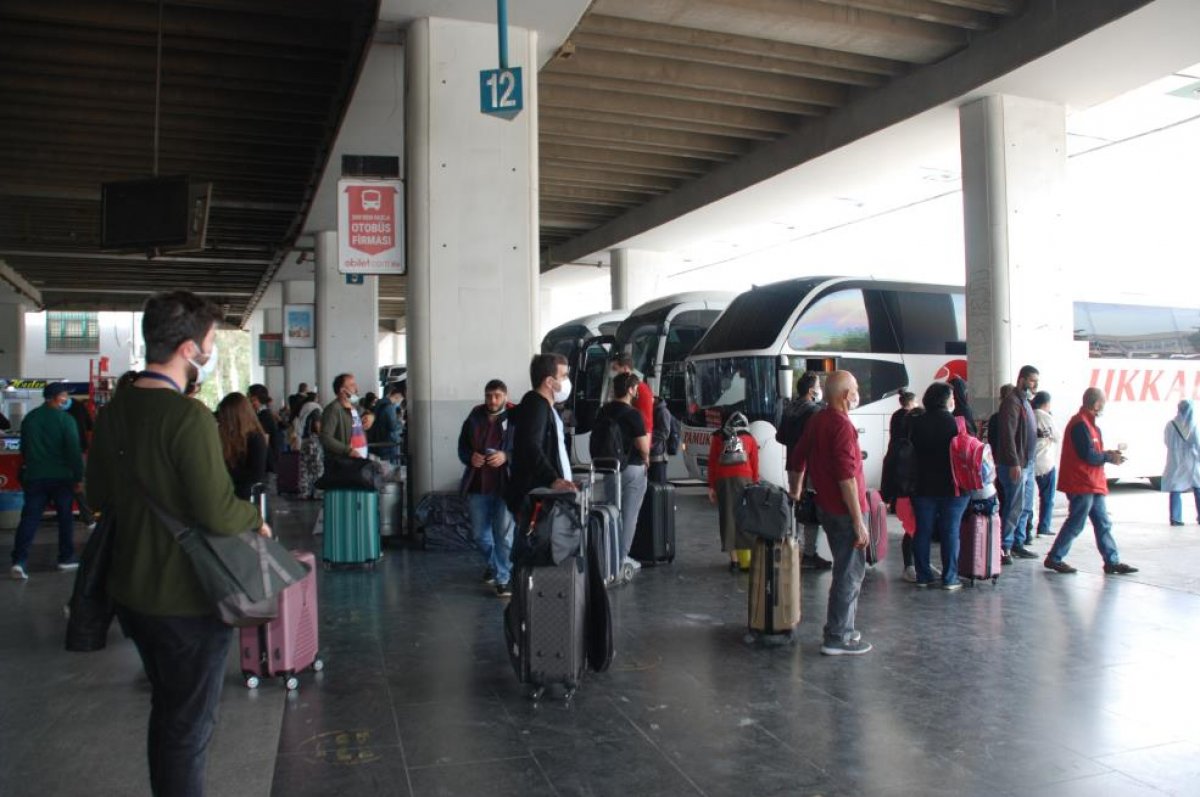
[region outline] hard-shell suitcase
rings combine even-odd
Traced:
[[[866,560],[868,565],[875,565],[885,560],[887,555],[888,545],[887,508],[878,490],[867,490],[868,510],[867,524],[869,535],[869,540],[866,552]]]
[[[322,559],[327,564],[363,564],[373,567],[380,554],[379,495],[376,491],[352,490],[326,490],[324,494],[323,511],[323,536]]]
[[[675,519],[676,507],[675,485],[650,483],[640,509],[636,528],[629,555],[640,562],[651,565],[663,562],[669,563],[674,560],[676,549]]]
[[[586,663],[584,632],[587,586],[586,569],[583,557],[571,556],[558,565],[549,567],[522,567],[517,577],[518,604],[521,608],[518,635],[521,681],[533,687],[535,698],[549,685],[562,685],[568,698],[578,686]]]
[[[800,548],[794,536],[790,534],[778,540],[769,540],[756,536],[753,543],[750,576],[748,623],[751,631],[767,635],[790,635],[801,620],[800,591]]]
[[[594,460],[585,477],[589,486],[590,506],[588,517],[588,533],[600,571],[607,586],[632,578],[632,568],[625,568],[621,544],[622,508],[620,463],[616,460],[600,460]]]
[[[970,508],[964,513],[960,531],[959,576],[973,585],[975,581],[991,579],[994,585],[1002,572],[1001,547],[1002,525],[999,513],[992,510],[996,502],[991,502],[986,505],[987,512],[978,512]]]
[[[300,491],[301,455],[299,451],[286,451],[279,453],[276,463],[276,492],[282,495],[298,495]]]
[[[262,678],[282,676],[289,691],[299,688],[298,674],[310,668],[315,671],[323,670],[323,661],[319,658],[318,609],[315,556],[310,552],[297,550],[293,555],[310,569],[308,574],[299,582],[283,590],[279,596],[279,615],[267,624],[239,629],[239,643],[242,673],[248,688],[257,688]]]
[[[379,503],[380,537],[387,538],[399,536],[403,533],[404,525],[404,500],[405,484],[401,482],[388,482],[381,489],[379,493]]]

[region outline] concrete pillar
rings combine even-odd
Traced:
[[[610,273],[612,293],[612,310],[631,310],[660,295],[660,284],[663,271],[664,258],[660,253],[648,251],[621,248],[610,251]]]
[[[13,378],[27,376],[24,372],[25,326],[25,307],[19,303],[0,302],[0,377]]]
[[[417,497],[433,489],[455,489],[461,474],[455,443],[468,409],[482,400],[483,385],[492,377],[505,380],[515,401],[529,388],[528,363],[536,348],[538,275],[537,116],[536,33],[509,27],[510,65],[523,68],[524,110],[511,121],[480,114],[479,70],[497,68],[495,25],[436,19],[418,19],[409,26],[407,38],[407,191],[409,251],[408,335],[410,472]]]
[[[990,96],[961,107],[960,120],[966,262],[969,380],[972,404],[983,418],[994,410],[1000,385],[1014,381],[1021,365],[1032,364],[1039,369],[1043,386],[1052,392],[1073,391],[1079,379],[1071,365],[1073,334],[1072,306],[1065,284],[1061,247],[1066,159],[1065,108],[1058,104],[1009,96]],[[1063,395],[1059,407],[1072,407],[1079,396]]]
[[[332,400],[332,387],[323,387],[317,383],[316,348],[295,348],[289,347],[284,349],[284,368],[285,396],[290,395],[297,390],[301,382],[307,383],[324,401]],[[283,302],[285,306],[289,304],[313,304],[315,299],[315,282],[310,280],[292,280],[283,283]]]
[[[378,276],[365,276],[362,284],[348,284],[345,275],[338,272],[338,239],[336,231],[323,231],[316,234],[315,298],[316,356],[318,391],[325,403],[333,399],[332,382],[342,372],[352,373],[358,382],[360,395],[373,390],[377,381],[376,340],[378,309]]]

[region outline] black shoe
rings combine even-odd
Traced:
[[[1011,553],[1014,557],[1022,559],[1035,559],[1040,558],[1039,555],[1022,546],[1014,546]]]
[[[734,561],[730,561],[728,569],[730,573],[736,573],[738,570],[738,562]]]
[[[489,585],[495,585],[495,570],[490,566],[485,569],[482,578],[483,583]]]
[[[510,597],[512,593],[511,583],[505,583],[501,584],[497,584],[495,588],[496,594],[499,597]]]
[[[1184,526],[1185,524],[1181,521],[1176,521],[1172,520],[1171,522],[1170,520],[1170,525],[1174,527],[1177,526]]]
[[[1061,574],[1069,574],[1076,573],[1077,569],[1062,561],[1054,561],[1047,557],[1043,563],[1045,568],[1050,569]]]
[[[1010,553],[1004,552],[1006,553],[1002,553],[1001,560],[1001,564],[1006,566],[1013,564],[1013,558]]]
[[[816,570],[820,571],[832,569],[832,562],[823,558],[816,554],[811,555],[803,555],[801,562],[801,570]]]
[[[1103,569],[1106,574],[1122,575],[1126,574],[1130,574],[1138,572],[1138,568],[1123,563],[1112,564],[1105,564]]]

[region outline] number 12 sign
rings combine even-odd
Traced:
[[[482,113],[512,120],[523,109],[522,72],[520,67],[506,69],[480,70],[480,109]]]

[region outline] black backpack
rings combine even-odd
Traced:
[[[679,421],[671,413],[665,400],[660,397],[655,400],[653,417],[654,425],[651,454],[656,456],[677,454],[680,448],[681,432]]]
[[[614,405],[610,404],[602,408],[594,420],[589,442],[589,452],[592,460],[603,459],[618,460],[623,467],[627,462],[628,454],[624,433],[617,420]]]
[[[777,441],[789,449],[799,441],[809,419],[818,408],[816,404],[798,399],[793,399],[784,406],[779,426],[775,437]]]
[[[911,496],[916,492],[917,470],[915,448],[910,438],[910,417],[905,417],[900,434],[891,438],[888,449],[883,462],[880,492],[885,501],[890,503],[898,498]]]

